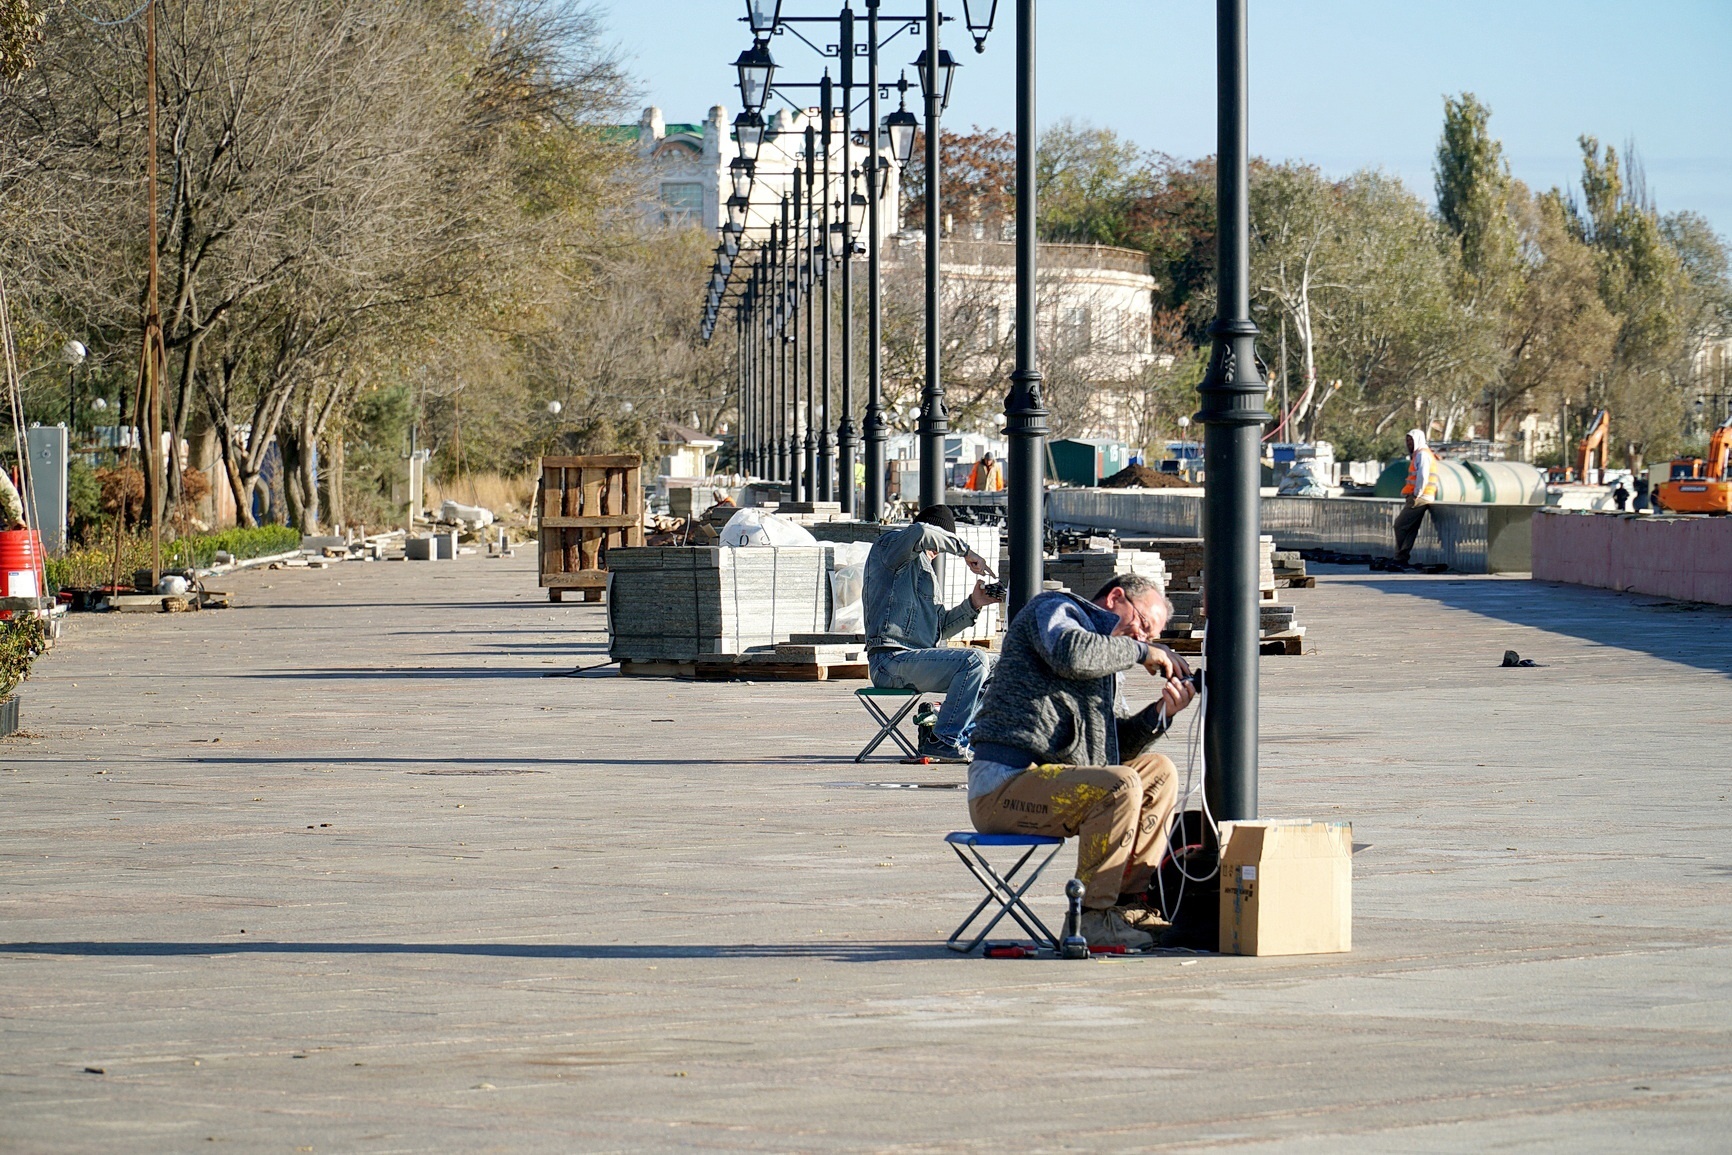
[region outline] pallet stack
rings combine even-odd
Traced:
[[[641,458],[635,454],[543,457],[537,497],[540,586],[548,589],[551,602],[561,602],[564,590],[582,590],[586,602],[600,601],[608,584],[608,562],[611,551],[643,545],[643,497],[641,481]]]
[[[823,547],[714,547],[654,547],[615,549],[611,554],[612,594],[608,616],[611,658],[622,663],[693,663],[701,657],[737,655],[791,641],[795,633],[814,633],[827,629],[830,610],[831,551]]]
[[[1305,562],[1301,552],[1294,550],[1277,550],[1272,553],[1273,572],[1277,588],[1314,588],[1316,583],[1315,577],[1308,575]]]
[[[1161,554],[1151,551],[1124,549],[1091,550],[1060,554],[1045,561],[1045,579],[1050,582],[1057,582],[1071,593],[1084,597],[1090,597],[1113,576],[1120,574],[1134,574],[1154,580],[1165,592],[1169,583],[1169,574]]]
[[[1202,601],[1203,579],[1203,544],[1201,539],[1136,539],[1137,546],[1158,551],[1171,575],[1167,593],[1175,612],[1161,638],[1179,653],[1201,653],[1205,616]],[[1260,651],[1269,654],[1302,654],[1305,628],[1296,622],[1294,607],[1277,602],[1277,567],[1273,539],[1267,535],[1260,537]]]

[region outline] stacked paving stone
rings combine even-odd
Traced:
[[[826,547],[648,547],[610,550],[609,616],[610,657],[621,662],[690,662],[703,655],[741,654],[753,648],[788,643],[793,634],[822,632],[829,627],[831,550]]]
[[[1151,551],[1124,549],[1089,550],[1065,553],[1045,561],[1045,580],[1056,583],[1073,594],[1090,597],[1113,576],[1120,574],[1134,574],[1149,578],[1165,591],[1168,587],[1169,575],[1161,554]]]

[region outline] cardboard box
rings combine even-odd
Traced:
[[[1220,952],[1226,954],[1267,956],[1348,952],[1351,948],[1351,914],[1352,834],[1351,823],[1292,820],[1224,823],[1221,828]]]

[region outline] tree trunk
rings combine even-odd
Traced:
[[[347,527],[349,523],[344,490],[345,444],[343,432],[339,427],[328,436],[328,461],[324,473],[331,520],[334,525]]]

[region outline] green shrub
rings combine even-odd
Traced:
[[[33,662],[46,648],[46,629],[44,621],[31,617],[14,617],[0,622],[0,702],[11,697],[18,685],[28,677]]]
[[[191,535],[163,543],[162,563],[165,570],[209,567],[220,550],[240,560],[297,550],[302,539],[299,531],[291,527],[273,525],[253,528],[238,527],[212,533]],[[47,561],[47,581],[52,590],[106,586],[114,573],[113,539],[106,546],[72,551]],[[121,583],[129,582],[134,571],[151,566],[151,541],[147,534],[134,534],[122,541],[119,571]]]

